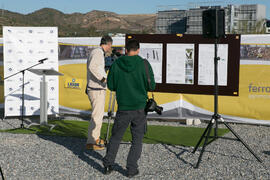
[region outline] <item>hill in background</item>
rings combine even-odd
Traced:
[[[154,33],[154,29],[156,17],[156,14],[143,14],[121,15],[112,12],[106,11],[100,11],[94,10],[85,14],[79,13],[65,14],[60,11],[54,9],[48,8],[44,8],[29,14],[25,15],[5,10],[0,10],[1,14],[0,19],[1,29],[0,34],[2,34],[2,26],[58,26],[59,36],[62,37],[72,37],[76,36],[81,37],[98,36],[109,33]]]

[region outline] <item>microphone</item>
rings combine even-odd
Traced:
[[[40,60],[37,62],[42,63],[46,60],[48,60],[48,58],[45,58]]]

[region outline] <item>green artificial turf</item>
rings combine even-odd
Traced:
[[[206,128],[186,127],[161,126],[153,125],[148,125],[147,132],[143,140],[144,143],[153,144],[161,143],[162,144],[167,144],[187,146],[195,146],[205,129]],[[0,132],[32,134],[52,135],[57,136],[68,136],[82,138],[87,138],[88,125],[88,121],[82,121],[60,120],[56,120],[54,121],[49,121],[50,124],[56,124],[57,126],[51,131],[49,131],[49,127],[45,126],[35,126],[29,127],[33,130],[23,129],[16,129],[0,130]],[[105,139],[108,125],[107,123],[103,123],[101,134],[101,138]],[[131,135],[129,127],[124,135],[123,140],[126,142],[131,141]],[[230,130],[220,128],[218,131],[218,136],[222,136]],[[112,127],[110,125],[110,130]],[[210,133],[213,135],[213,132]]]

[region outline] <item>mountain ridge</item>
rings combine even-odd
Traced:
[[[51,8],[43,8],[27,14],[22,14],[6,10],[0,10],[1,14],[0,19],[1,29],[3,25],[4,26],[58,26],[59,36],[66,37],[79,36],[83,37],[92,36],[98,36],[110,33],[154,33],[155,22],[156,18],[156,14],[118,14],[113,12],[107,11],[93,10],[89,12],[85,13],[79,13],[77,12],[69,14],[66,14],[58,10]],[[2,28],[1,33],[2,35]]]

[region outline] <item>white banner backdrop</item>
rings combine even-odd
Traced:
[[[8,77],[27,68],[39,63],[40,59],[49,58],[42,64],[40,64],[32,68],[39,69],[53,69],[58,71],[58,31],[57,27],[7,27],[3,27],[4,58],[4,77],[7,78],[4,83],[5,109],[5,116],[17,116],[21,115],[22,99],[22,93],[23,73],[19,73],[9,78]],[[40,82],[42,77],[25,70],[24,83],[24,115],[28,116],[40,114]],[[45,78],[48,83],[48,114],[56,114],[59,110],[59,85],[57,76],[49,76]]]

